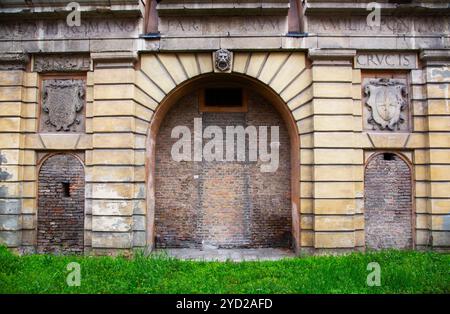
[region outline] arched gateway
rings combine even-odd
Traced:
[[[291,247],[297,250],[299,241],[299,217],[298,213],[299,191],[299,144],[297,127],[288,107],[270,87],[244,75],[217,73],[199,76],[180,85],[165,97],[154,114],[148,136],[148,175],[147,243],[153,247],[184,247],[197,248],[206,245],[222,248]]]

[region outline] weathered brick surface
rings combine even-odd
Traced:
[[[156,149],[156,192],[155,227],[158,247],[199,247],[204,243],[224,248],[235,247],[286,247],[290,245],[291,230],[290,173],[290,156],[289,137],[282,119],[274,108],[258,95],[250,94],[248,113],[199,113],[196,93],[184,97],[166,116],[157,138]],[[203,129],[210,125],[216,125],[222,128],[225,137],[225,127],[241,125],[245,127],[249,125],[260,126],[280,126],[280,163],[277,171],[273,173],[260,172],[261,161],[248,162],[248,141],[246,145],[246,162],[205,162],[177,162],[172,160],[170,153],[172,146],[177,140],[171,138],[172,127],[183,125],[190,127],[193,138],[193,118],[202,118]],[[210,139],[203,139],[205,144]]]
[[[69,154],[57,154],[44,161],[39,173],[38,198],[38,231],[37,240],[38,252],[79,253],[83,252],[84,234],[84,207],[85,191],[84,170],[82,165],[77,158]],[[70,197],[66,196],[64,193],[63,183],[68,183],[70,187]]]
[[[412,248],[412,219],[411,184],[411,174],[408,166],[401,158],[396,155],[391,155],[393,160],[385,160],[383,154],[378,154],[372,158],[367,166],[365,174],[365,239],[366,247],[375,249],[390,248]]]

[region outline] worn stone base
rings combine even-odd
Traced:
[[[336,255],[349,254],[355,252],[364,252],[366,248],[362,247],[358,247],[354,248],[323,248],[319,249],[309,248],[301,248],[299,254],[300,256],[323,255]]]
[[[237,262],[242,261],[246,261],[277,260],[285,258],[291,258],[296,256],[294,252],[288,249],[268,248],[261,248],[257,249],[210,249],[206,250],[190,249],[176,249],[156,250],[155,253],[166,253],[170,256],[181,259],[215,261],[233,261]]]

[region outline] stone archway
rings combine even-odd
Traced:
[[[256,80],[243,75],[233,74],[211,74],[200,76],[181,84],[175,89],[167,95],[158,107],[152,119],[147,140],[147,147],[148,151],[146,163],[147,171],[147,243],[149,247],[154,247],[156,232],[155,225],[156,197],[156,156],[158,136],[161,127],[166,116],[173,107],[184,97],[194,92],[206,84],[211,84],[211,82],[233,82],[248,90],[254,91],[267,101],[278,114],[285,127],[288,138],[290,148],[289,157],[290,161],[289,182],[290,193],[289,197],[290,201],[289,209],[291,217],[290,222],[292,245],[295,251],[298,252],[300,240],[299,239],[300,233],[299,212],[299,140],[297,126],[288,107],[274,91],[269,87]]]

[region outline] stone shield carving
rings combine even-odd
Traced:
[[[84,106],[85,92],[84,80],[65,79],[43,80],[42,108],[44,121],[47,126],[47,131],[79,131],[76,127],[81,121],[80,112]]]
[[[225,49],[220,49],[215,52],[215,66],[218,70],[223,72],[231,69],[231,66],[232,54],[229,50]]]
[[[400,124],[406,121],[402,116],[402,112],[407,106],[407,92],[406,85],[402,82],[398,80],[385,78],[378,79],[372,80],[364,87],[364,92],[367,97],[365,104],[367,105],[370,112],[370,115],[367,122],[372,125],[372,129],[388,130],[392,131],[396,130],[400,130]]]

